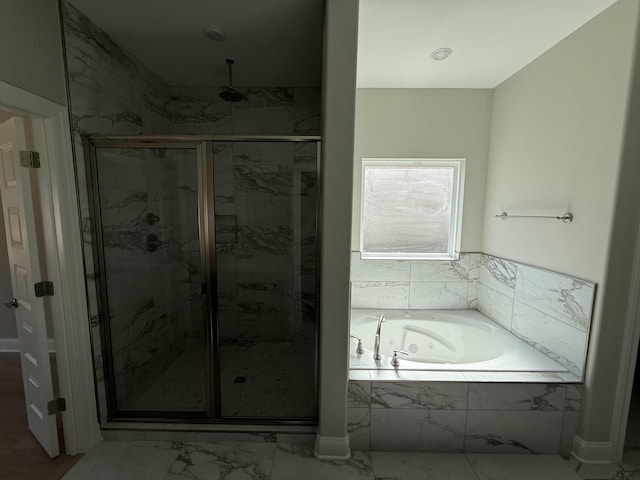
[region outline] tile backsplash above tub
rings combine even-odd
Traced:
[[[446,309],[476,309],[566,368],[574,375],[581,377],[584,367],[596,285],[570,276],[514,262],[482,253],[462,253],[458,261],[390,260],[361,260],[359,252],[351,252],[351,308]]]
[[[563,366],[580,378],[583,373],[596,288],[594,283],[569,276],[483,254],[481,258],[478,310]]]
[[[462,254],[458,261],[380,260],[361,260],[359,252],[352,252],[351,263],[351,308],[446,309],[476,309],[479,280],[481,254],[474,253]]]

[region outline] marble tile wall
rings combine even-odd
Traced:
[[[438,452],[524,453],[569,453],[577,427],[582,391],[581,386],[568,384],[432,382],[387,382],[350,380],[348,391],[348,430],[352,450]]]
[[[98,161],[103,248],[106,267],[104,272],[109,309],[109,323],[118,408],[122,410],[130,410],[137,397],[154,377],[170,365],[186,347],[185,342],[186,337],[202,337],[200,295],[193,296],[194,283],[200,284],[198,231],[195,153],[185,150],[146,149],[142,150],[110,149],[99,151]],[[148,248],[147,241],[149,235],[155,235],[160,243],[155,250]],[[147,215],[158,216],[151,226],[147,220]],[[154,409],[152,404],[146,409]]]
[[[223,343],[233,343],[239,340],[279,340],[290,337],[293,331],[299,330],[299,318],[315,313],[316,231],[316,165],[315,144],[229,142],[215,143],[214,180],[216,191],[216,218],[218,285],[220,308],[219,326]]]
[[[562,365],[577,377],[582,377],[585,361],[596,284],[569,276],[479,253],[463,253],[457,261],[361,260],[359,252],[352,252],[351,265],[351,304],[353,308],[448,309],[476,309]]]
[[[513,262],[489,255],[483,255],[481,259],[478,301],[478,310],[562,365],[578,377],[582,377],[586,359],[589,331],[596,288],[594,283],[553,272]]]
[[[481,253],[462,253],[457,261],[377,260],[361,260],[359,252],[352,252],[351,261],[351,308],[447,309],[476,309],[479,280]]]
[[[101,421],[106,422],[106,396],[93,249],[87,184],[81,134],[249,134],[318,135],[320,131],[320,88],[272,88],[256,87],[240,89],[246,100],[233,104],[222,101],[218,95],[223,87],[170,87],[133,56],[121,48],[98,27],[68,2],[63,2],[63,21],[82,226],[94,356]],[[236,339],[242,331],[277,336],[286,330],[313,343],[315,300],[316,243],[315,234],[315,146],[299,144],[285,152],[247,151],[247,147],[216,144],[214,148],[216,167],[216,219],[219,237],[217,248],[224,275],[220,300],[225,321],[221,323],[222,338]],[[161,248],[172,257],[161,265],[167,276],[154,269],[153,283],[160,286],[162,278],[170,278],[171,291],[159,299],[148,299],[135,307],[131,303],[125,316],[149,327],[153,324],[164,337],[178,334],[192,345],[201,333],[199,301],[201,291],[197,240],[182,223],[185,209],[194,212],[190,202],[197,197],[195,189],[187,185],[180,167],[172,167],[170,177],[177,187],[166,201],[148,202],[148,209],[162,211],[161,218],[168,220],[172,218],[177,229],[163,230],[159,223],[155,233],[161,238],[171,235],[172,245]],[[118,330],[119,351],[129,353],[117,356],[117,371],[149,372],[138,366],[154,364],[143,354],[157,348],[157,341],[141,342],[139,355],[132,351],[133,332],[140,331],[133,324]],[[191,313],[176,332],[172,325],[176,309],[167,305],[170,300],[191,302]],[[285,227],[280,220],[292,207],[301,223],[298,228]],[[299,259],[293,265],[283,249],[285,240],[290,241],[291,250],[299,253]],[[266,272],[277,272],[277,277],[251,276],[251,269],[261,264]],[[294,294],[286,294],[272,286],[287,283],[296,286]],[[274,306],[286,305],[301,314],[284,316]],[[130,279],[146,276],[140,272],[126,275]],[[291,198],[299,199],[298,208],[289,206]],[[178,210],[168,207],[180,196]],[[299,193],[284,192],[289,186]],[[159,314],[160,304],[168,307]]]
[[[170,87],[169,98],[163,110],[171,121],[171,133],[180,134],[196,134],[299,135],[320,135],[320,89],[312,87],[300,88],[254,87],[237,89],[244,95],[244,101],[232,103],[223,100],[218,96],[223,87],[208,87],[176,86]]]
[[[73,131],[79,133],[121,134],[126,135],[162,133],[166,132],[171,123],[164,107],[169,94],[169,86],[138,60],[120,47],[96,25],[68,2],[63,2],[63,24]]]
[[[105,422],[107,417],[105,384],[97,288],[93,251],[93,234],[91,230],[89,194],[81,134],[90,133],[132,135],[165,131],[170,122],[163,109],[164,100],[169,94],[168,86],[140,62],[123,50],[92,22],[68,2],[63,2],[63,23],[70,97],[73,135],[85,260],[92,339],[101,421]],[[136,319],[129,327],[115,324],[116,352],[127,352],[126,355],[116,355],[115,368],[123,382],[118,396],[123,399],[130,396],[138,380],[151,371],[161,369],[161,365],[155,366],[149,351],[175,351],[175,344],[171,341],[164,342],[148,337],[134,353],[124,346],[132,343],[125,340],[127,335],[145,330],[139,326],[157,322],[156,334],[171,338],[170,312],[164,312],[152,305],[152,299],[147,298],[138,305],[118,305],[121,317]],[[123,211],[123,216],[113,219],[108,251],[113,254],[125,239],[121,228],[136,219],[130,216],[130,211]],[[142,206],[140,197],[121,189],[113,195],[126,197],[129,210]],[[140,371],[136,378],[126,375],[127,371]],[[121,250],[125,253],[135,253],[129,241],[129,247]],[[115,201],[113,211],[120,211]],[[137,178],[146,178],[145,173]]]

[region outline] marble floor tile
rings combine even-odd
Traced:
[[[466,454],[467,457],[480,480],[580,480],[580,476],[576,473],[574,464],[556,455],[503,454]]]
[[[171,466],[177,458],[181,451],[183,445],[166,442],[139,441],[103,441],[82,458],[63,478],[63,480],[138,480],[142,479],[151,480],[162,480]]]
[[[628,471],[636,471],[640,470],[640,449],[634,448],[629,448],[624,450],[623,458],[621,464],[624,469]]]
[[[577,470],[579,477],[585,480],[616,480],[624,478],[621,466],[617,464],[605,465],[589,465],[585,464],[580,466]]]
[[[255,480],[518,480],[640,480],[640,469],[636,469],[636,456],[627,457],[625,467],[621,465],[581,465],[576,459],[565,459],[558,455],[430,453],[406,452],[369,452],[352,451],[352,457],[347,461],[321,461],[314,457],[312,442],[273,442],[270,435],[268,441],[163,442],[151,441],[104,441],[86,455],[64,476],[62,480]]]
[[[290,445],[278,445],[275,453],[273,469],[269,480],[371,480],[375,479],[369,457],[364,452],[352,452],[352,457],[347,461],[322,461],[315,458],[311,449],[298,447]]]
[[[469,462],[465,456],[460,454],[392,452],[370,452],[374,473],[377,479],[427,480],[478,480],[478,476],[474,472]]]
[[[171,466],[169,471],[163,480],[188,480],[259,479],[269,478],[273,464],[273,459],[276,447],[274,443],[210,443],[200,442],[185,444],[177,459]]]

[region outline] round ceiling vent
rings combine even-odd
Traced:
[[[440,61],[447,59],[452,53],[452,49],[447,47],[443,48],[440,48],[435,50],[431,53],[431,57],[433,60]]]
[[[206,25],[203,30],[204,35],[208,38],[215,41],[223,41],[226,37],[225,33],[223,32],[221,28],[215,25]]]

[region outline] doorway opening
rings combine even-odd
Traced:
[[[6,478],[58,478],[81,458],[66,455],[61,411],[42,409],[56,398],[60,398],[50,302],[48,298],[40,298],[30,287],[46,276],[44,228],[38,174],[31,166],[18,163],[16,156],[37,150],[36,143],[42,144],[44,138],[38,129],[43,120],[0,107],[0,223],[3,232],[0,236],[0,286],[4,307],[1,314],[0,337],[0,376],[3,387],[1,402],[3,406],[0,418],[7,444],[3,451],[12,457],[5,471]]]

